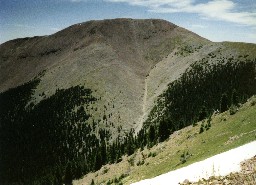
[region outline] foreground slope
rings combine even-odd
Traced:
[[[254,157],[256,153],[256,141],[255,141],[230,150],[211,157],[199,162],[194,163],[188,166],[163,174],[151,179],[147,179],[131,184],[134,185],[147,185],[151,184],[158,185],[167,185],[171,184],[174,185],[178,185],[182,182],[194,182],[200,179],[208,179],[213,176],[218,176],[222,175],[223,176],[227,175],[231,173],[239,172],[241,171],[240,164],[244,161],[250,159]]]
[[[248,102],[241,106],[236,114],[230,115],[229,111],[219,114],[213,115],[210,129],[200,134],[200,127],[202,123],[206,123],[207,120],[197,123],[197,126],[190,126],[173,133],[168,140],[157,145],[149,149],[140,150],[130,156],[124,156],[122,162],[116,164],[103,166],[102,169],[94,173],[90,173],[80,180],[74,182],[74,184],[90,184],[93,178],[96,184],[107,184],[109,181],[112,184],[119,181],[125,184],[130,184],[145,179],[151,178],[169,172],[169,171],[178,169],[208,158],[215,155],[229,150],[253,141],[255,141],[256,127],[256,98],[252,97]],[[218,173],[218,169],[216,169],[216,176]],[[185,162],[183,157],[185,154]]]
[[[219,184],[255,184],[256,182],[255,176],[256,170],[256,156],[255,156],[250,159],[246,160],[241,163],[240,164],[240,168],[239,172],[231,173],[225,176],[212,176],[208,179],[201,179],[197,182],[194,182],[192,183],[188,181],[183,182],[185,183],[181,183],[182,185],[191,184],[195,185],[202,184],[212,183]]]

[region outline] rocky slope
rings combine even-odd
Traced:
[[[250,53],[249,57],[253,57],[256,46],[253,44],[231,43],[213,43],[191,32],[166,21],[150,19],[148,20],[117,19],[113,20],[91,21],[71,26],[55,34],[49,36],[18,39],[6,42],[0,46],[0,93],[8,89],[22,84],[30,80],[44,70],[45,72],[34,94],[34,102],[36,103],[42,100],[41,93],[48,97],[55,93],[56,89],[66,89],[72,86],[79,85],[84,85],[93,90],[94,95],[102,98],[95,105],[99,111],[96,112],[91,109],[90,113],[94,115],[95,120],[104,118],[103,111],[107,115],[112,114],[111,118],[107,121],[117,126],[122,125],[124,130],[135,128],[137,132],[141,127],[154,103],[156,99],[166,88],[168,84],[179,77],[192,63],[203,58],[209,54],[221,55],[226,57],[243,55]],[[217,60],[216,58],[211,58],[213,62]]]
[[[153,103],[155,97],[161,93],[168,83],[176,78],[192,63],[194,58],[211,51],[216,50],[217,46],[208,45],[210,42],[189,31],[163,20],[146,20],[116,19],[114,20],[91,21],[71,26],[55,34],[49,36],[18,39],[7,42],[0,46],[0,91],[4,91],[8,89],[22,84],[30,80],[45,69],[45,72],[34,94],[34,99],[35,103],[39,102],[42,98],[40,94],[44,93],[46,97],[51,96],[58,89],[66,89],[72,86],[79,85],[83,85],[93,90],[94,95],[101,98],[95,106],[99,111],[91,111],[95,119],[103,119],[103,111],[106,115],[113,114],[108,121],[117,125],[122,125],[124,130],[128,130],[133,127],[139,129],[142,122]],[[203,50],[198,49],[198,56],[193,55],[181,57],[179,56],[173,57],[174,53],[183,45],[189,45],[194,48],[198,48],[206,45]]]

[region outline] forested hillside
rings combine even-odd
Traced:
[[[195,125],[199,121],[207,118],[207,123],[200,128],[200,133],[211,128],[211,117],[214,112],[223,112],[229,109],[233,115],[247,99],[256,94],[256,73],[255,44],[237,43],[213,43],[189,31],[163,20],[151,19],[146,20],[126,19],[116,19],[112,20],[91,21],[71,26],[50,36],[19,39],[0,44],[0,185],[37,185],[41,184],[50,185],[71,184],[73,179],[79,179],[84,175],[100,169],[103,165],[121,162],[123,155],[131,155],[139,149],[150,148],[157,144],[166,140],[172,133],[189,125]]]
[[[238,103],[243,103],[250,97],[256,93],[256,59],[252,60],[246,59],[248,56],[241,56],[235,59],[234,57],[226,58],[222,57],[218,58],[216,63],[212,63],[206,58],[196,62],[188,69],[182,75],[179,79],[169,84],[167,89],[163,94],[159,96],[156,104],[151,111],[148,118],[139,134],[142,138],[140,139],[145,146],[148,143],[153,145],[168,138],[171,133],[206,118],[211,119],[211,115],[216,111],[219,112],[223,112],[231,108],[234,112],[240,104]],[[145,134],[149,136],[148,140],[143,139]],[[210,127],[210,120],[206,127]]]
[[[1,127],[0,131],[1,141],[0,150],[6,155],[1,155],[0,161],[1,167],[1,184],[10,184],[14,183],[23,184],[59,184],[63,183],[70,184],[72,180],[80,177],[88,172],[100,169],[101,166],[107,163],[117,162],[123,154],[131,155],[136,149],[151,146],[168,138],[170,134],[189,125],[211,116],[214,110],[225,111],[233,106],[233,110],[241,103],[245,102],[249,97],[256,93],[256,60],[247,60],[223,59],[216,63],[210,64],[205,60],[199,61],[194,64],[177,80],[170,84],[168,88],[159,98],[158,102],[151,112],[141,131],[134,138],[134,131],[132,130],[123,138],[118,137],[115,142],[109,143],[110,135],[107,130],[99,128],[95,121],[93,125],[86,122],[91,115],[87,114],[85,110],[88,104],[92,104],[98,99],[91,95],[91,90],[81,86],[77,86],[63,90],[57,90],[53,96],[44,99],[38,104],[30,103],[33,92],[40,80],[39,78],[33,80],[23,85],[0,94],[1,106]],[[211,127],[210,122],[206,127]]]
[[[83,107],[97,100],[91,96],[91,90],[78,86],[63,90],[57,90],[54,95],[43,100],[37,105],[30,103],[30,98],[40,79],[35,79],[23,85],[0,94],[1,107],[0,116],[0,131],[1,141],[0,148],[1,152],[0,163],[1,167],[0,174],[1,184],[10,184],[14,183],[21,184],[51,184],[49,183],[59,184],[63,181],[66,182],[70,181],[75,176],[69,176],[69,170],[76,170],[73,175],[79,176],[83,173],[87,172],[95,168],[95,161],[92,160],[95,158],[95,152],[99,146],[99,140],[95,134],[91,134],[94,127],[87,124],[87,120],[90,116],[85,112]],[[91,163],[84,165],[84,158],[90,159]]]

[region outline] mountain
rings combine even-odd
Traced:
[[[0,149],[9,155],[2,156],[0,163],[5,171],[0,174],[1,184],[19,183],[34,184],[45,181],[69,183],[70,179],[78,178],[83,174],[98,169],[105,163],[118,161],[122,155],[126,153],[131,154],[137,147],[152,146],[158,142],[164,140],[174,131],[196,122],[210,115],[215,109],[226,109],[235,104],[241,103],[251,96],[256,93],[255,73],[256,44],[226,42],[220,43],[214,43],[178,26],[163,20],[151,19],[146,20],[124,19],[91,21],[71,26],[52,35],[40,37],[26,38],[13,40],[0,45],[0,74],[1,127],[0,131],[2,139]],[[44,169],[37,173],[38,168]],[[31,171],[35,172],[32,179]],[[114,149],[120,151],[115,154]]]
[[[44,70],[46,70],[36,91],[34,97],[36,102],[41,100],[38,94],[44,93],[47,97],[52,95],[58,89],[67,88],[77,85],[84,85],[94,91],[96,95],[101,97],[101,101],[97,103],[98,109],[103,112],[105,104],[108,108],[105,114],[115,113],[111,119],[112,122],[122,125],[126,125],[127,129],[134,127],[134,123],[140,122],[143,111],[143,107],[147,107],[145,100],[152,97],[144,97],[145,86],[145,81],[151,70],[155,65],[169,55],[179,44],[190,42],[196,46],[210,42],[182,28],[163,20],[143,20],[117,19],[115,20],[91,21],[71,26],[53,35],[42,37],[27,38],[10,41],[1,45],[0,51],[1,64],[0,73],[2,74],[0,80],[0,90],[3,91],[24,83],[30,80]],[[176,73],[182,73],[182,69],[178,69],[181,71]],[[104,115],[98,115],[99,118]],[[114,102],[115,108],[112,107]]]

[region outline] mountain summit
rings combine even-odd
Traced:
[[[153,19],[142,20],[134,19],[115,19],[109,20],[91,21],[74,25],[52,35],[40,37],[27,38],[12,40],[0,45],[0,140],[0,151],[6,155],[0,155],[0,184],[71,184],[72,179],[76,179],[87,173],[100,169],[103,164],[119,162],[124,154],[130,155],[139,148],[150,147],[167,139],[171,133],[211,116],[217,110],[224,112],[233,106],[233,111],[242,103],[256,93],[256,45],[252,44],[227,42],[215,43],[201,37],[185,29],[163,20]],[[209,129],[211,125],[207,124],[205,129]]]
[[[146,80],[151,71],[156,71],[157,69],[152,70],[159,62],[164,61],[180,46],[185,43],[193,43],[194,47],[198,47],[203,44],[210,42],[189,31],[163,20],[152,19],[144,20],[122,19],[115,19],[113,20],[91,21],[71,26],[50,36],[28,38],[18,39],[6,42],[0,46],[0,74],[0,91],[4,91],[8,89],[24,83],[32,79],[41,72],[45,70],[45,73],[33,96],[35,102],[39,102],[42,99],[38,95],[44,93],[47,97],[55,93],[56,89],[65,89],[77,85],[84,85],[94,91],[96,95],[101,97],[98,107],[102,113],[104,109],[104,105],[115,103],[116,107],[110,106],[106,113],[116,112],[111,121],[129,127],[134,127],[140,121],[148,106],[147,100],[155,96],[154,94],[157,89],[153,89],[148,93],[144,91],[152,87],[147,87]],[[181,73],[186,67],[179,64],[178,71],[175,72],[175,76]],[[163,86],[167,84],[162,83],[158,85]],[[178,65],[174,63],[170,65]],[[160,78],[158,74],[156,78]]]

